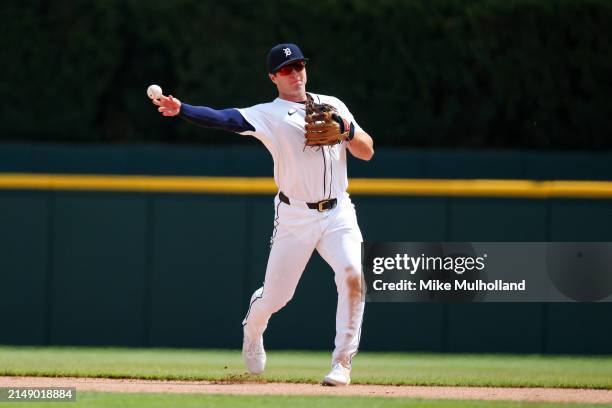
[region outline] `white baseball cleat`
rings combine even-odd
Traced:
[[[266,361],[266,354],[263,343],[263,337],[260,336],[258,339],[251,339],[244,334],[242,353],[243,360],[248,370],[251,374],[260,374],[264,372]]]
[[[344,386],[350,384],[350,368],[348,368],[339,363],[334,363],[330,372],[323,380],[323,385],[336,386]]]

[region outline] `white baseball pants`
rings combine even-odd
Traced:
[[[335,346],[331,363],[341,363],[350,368],[352,357],[357,353],[364,310],[364,298],[362,294],[361,267],[361,244],[363,240],[357,221],[354,206],[347,195],[339,198],[336,208],[322,212],[307,208],[304,203],[290,198],[290,205],[280,202],[278,195],[275,200],[275,224],[263,287],[255,291],[251,298],[249,309],[243,321],[245,335],[251,338],[256,338],[262,335],[267,327],[270,316],[284,307],[293,296],[299,280],[315,248],[333,270],[338,294]]]

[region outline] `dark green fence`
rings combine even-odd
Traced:
[[[0,343],[210,347],[241,347],[241,321],[251,293],[263,280],[273,217],[272,197],[263,195],[230,195],[0,190],[0,313],[2,317]],[[543,353],[612,353],[612,304],[393,304],[367,304],[363,332],[363,349]],[[354,196],[359,219],[366,240],[378,241],[612,241],[612,200]],[[14,146],[0,146],[0,171],[209,174],[250,175],[247,170],[264,175],[272,171],[263,149],[215,151],[154,146],[87,149],[71,146]],[[350,169],[377,177],[394,168],[405,176],[420,168],[423,176],[482,176],[511,177],[514,168],[518,178],[533,170],[533,178],[549,178],[554,174],[588,174],[575,164],[587,162],[593,172],[587,178],[610,179],[606,155],[534,155],[530,153],[404,152],[380,150],[373,161]],[[270,348],[331,349],[335,316],[335,291],[331,269],[316,254],[308,266],[292,302],[272,319],[266,341]],[[463,166],[464,161],[474,163],[497,162],[497,168]],[[559,164],[538,167],[535,163]]]

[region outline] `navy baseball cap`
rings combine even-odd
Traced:
[[[308,59],[304,57],[300,49],[297,45],[289,43],[279,44],[273,47],[268,53],[267,62],[269,73],[273,73],[282,67],[294,61],[307,61]]]

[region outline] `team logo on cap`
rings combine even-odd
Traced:
[[[290,56],[291,54],[291,49],[289,48],[283,48],[283,52],[284,51],[286,57]]]

